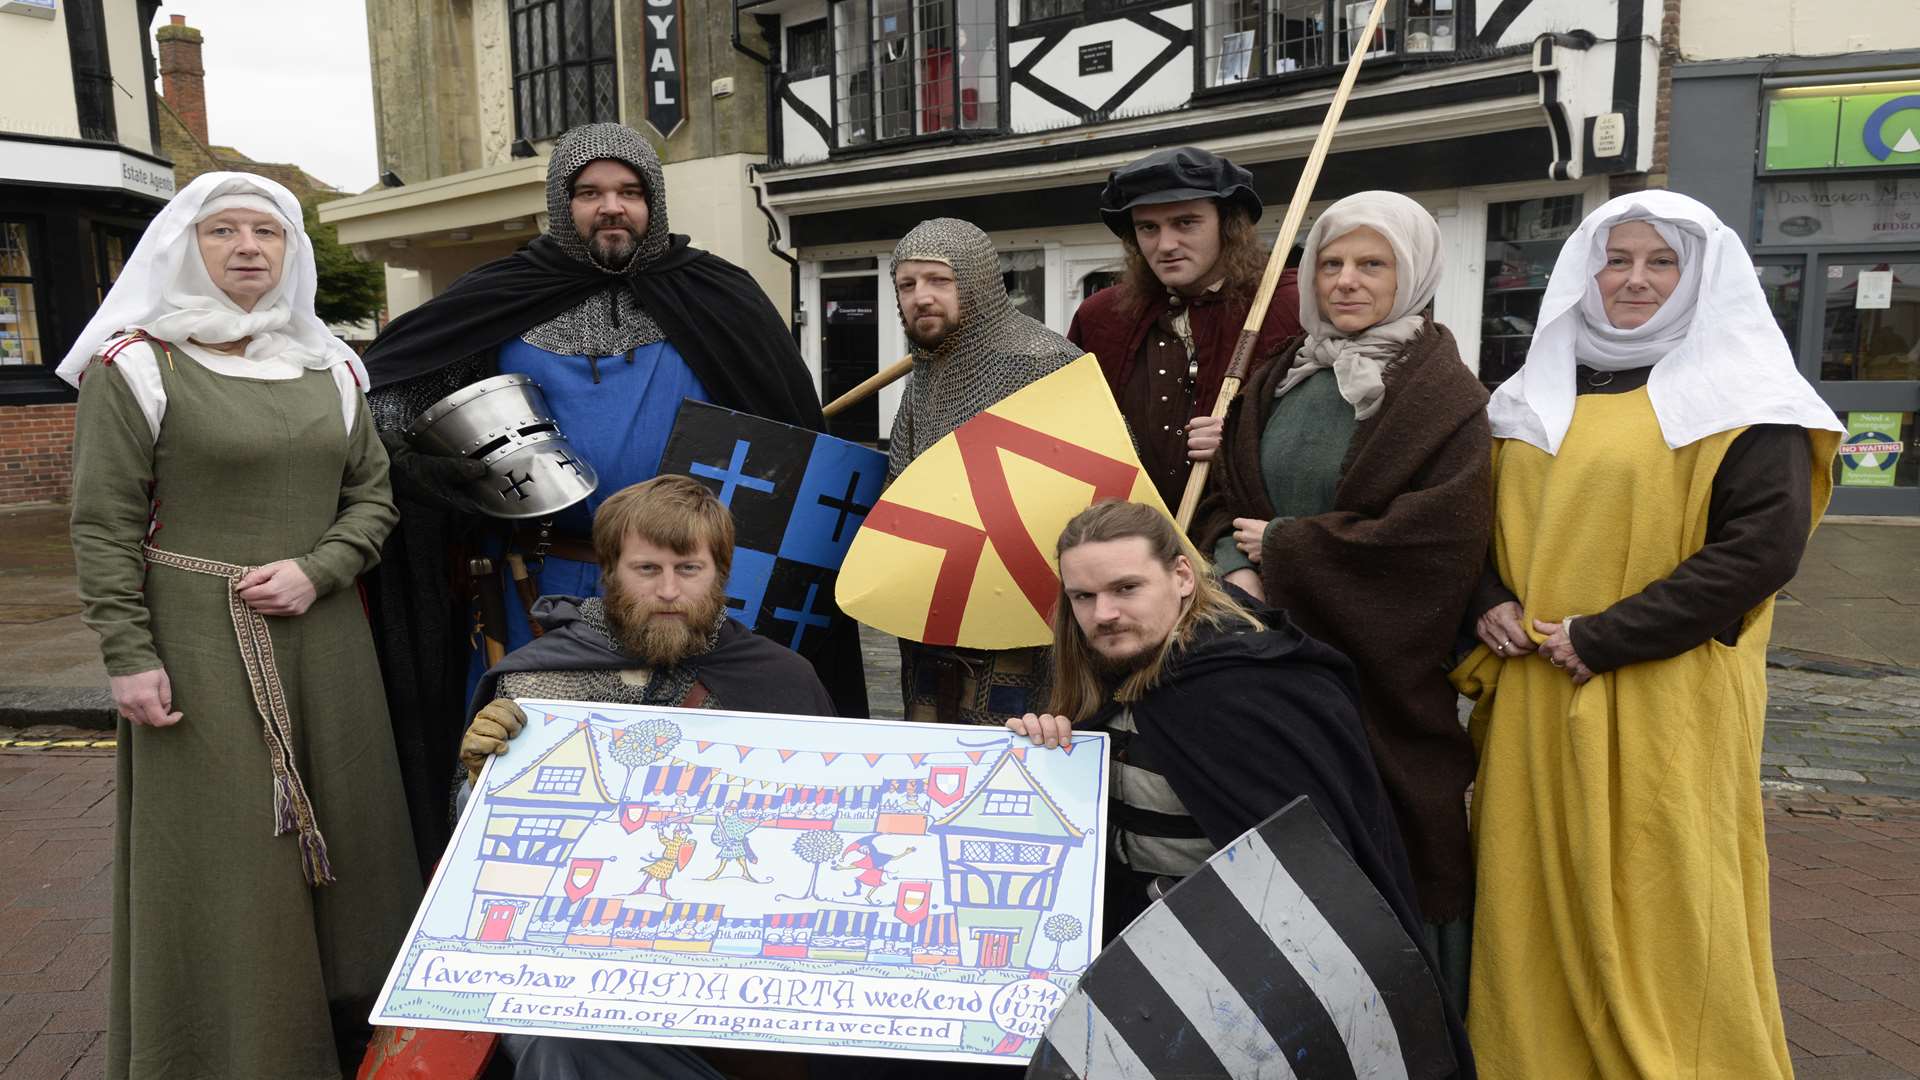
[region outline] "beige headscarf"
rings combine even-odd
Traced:
[[[1306,240],[1301,264],[1300,321],[1306,335],[1274,397],[1282,396],[1320,368],[1333,368],[1342,397],[1354,407],[1356,419],[1364,420],[1378,410],[1384,398],[1384,371],[1422,329],[1424,312],[1437,290],[1443,271],[1440,229],[1430,213],[1411,198],[1390,191],[1365,191],[1337,201],[1316,220]],[[1324,246],[1360,227],[1370,227],[1386,238],[1395,256],[1397,283],[1394,304],[1383,321],[1355,335],[1347,335],[1332,325],[1319,310],[1315,281],[1319,252]]]

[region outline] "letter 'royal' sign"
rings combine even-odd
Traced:
[[[683,62],[684,50],[680,0],[646,0],[645,11],[646,114],[648,122],[663,138],[671,135],[685,119]]]

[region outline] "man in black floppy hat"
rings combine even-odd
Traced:
[[[1197,146],[1159,150],[1112,173],[1101,195],[1100,216],[1126,247],[1124,279],[1081,303],[1067,337],[1097,357],[1139,447],[1143,463],[1169,508],[1178,505],[1192,461],[1208,458],[1218,443],[1219,425],[1206,418],[1216,397],[1265,265],[1266,253],[1255,232],[1263,207],[1248,170]],[[1300,331],[1295,270],[1286,270],[1269,306],[1252,360],[1256,367]]]

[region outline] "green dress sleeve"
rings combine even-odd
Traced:
[[[389,458],[377,435],[364,396],[358,400],[353,430],[349,437],[347,461],[343,472],[337,518],[308,554],[295,560],[316,588],[318,597],[327,595],[353,582],[358,576],[378,564],[381,546],[399,518],[389,480]]]
[[[150,523],[150,492],[154,475],[152,430],[121,372],[97,359],[87,369],[81,382],[75,428],[71,530],[84,621],[100,635],[104,661],[110,676],[128,675],[162,668],[149,628],[149,614],[143,599],[145,568],[141,548]]]
[[[1242,569],[1254,569],[1253,563],[1238,549],[1233,532],[1228,532],[1216,541],[1212,555],[1214,576],[1224,579],[1227,575]]]

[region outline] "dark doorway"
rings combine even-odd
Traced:
[[[821,349],[825,401],[830,402],[878,372],[877,277],[871,273],[858,276],[822,278],[820,285],[822,310]],[[879,395],[875,393],[829,420],[828,433],[848,441],[871,443],[878,441]]]

